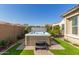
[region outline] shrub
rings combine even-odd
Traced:
[[[59,36],[60,34],[60,26],[58,25],[54,26],[53,25],[53,30],[50,30],[52,36]]]
[[[18,35],[17,40],[23,39],[25,37],[23,36],[19,36]]]
[[[18,40],[14,40],[10,39],[9,41],[8,39],[8,44],[12,44],[16,42]]]
[[[58,25],[53,26],[53,27],[50,25],[46,25],[47,31],[48,32],[53,36],[59,37],[61,33],[60,26]]]
[[[8,41],[4,40],[0,40],[0,47],[3,47],[7,45]]]
[[[29,26],[25,28],[25,33],[29,33],[31,31],[31,27]]]
[[[53,34],[55,35],[59,35],[60,33],[60,27],[61,26],[57,25],[53,27]]]
[[[52,26],[51,25],[47,25],[44,27],[46,27],[48,32],[51,30],[52,30]]]

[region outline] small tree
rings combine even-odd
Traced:
[[[29,24],[24,24],[25,29],[25,33],[29,33],[31,30],[31,26],[27,25]]]
[[[0,47],[6,47],[8,43],[8,41],[6,40],[0,40]]]
[[[31,27],[29,25],[26,29],[25,27],[25,33],[29,33],[31,31]]]
[[[52,35],[56,36],[60,34],[60,26],[58,25],[54,26],[53,27]]]
[[[49,32],[50,33],[52,29],[52,27],[53,26],[49,25],[44,26],[47,28],[47,32]]]

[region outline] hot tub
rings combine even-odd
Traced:
[[[47,32],[31,32],[27,34],[25,34],[25,45],[30,46],[35,46],[36,42],[41,41],[45,41],[49,46],[50,44],[50,37],[51,35]]]

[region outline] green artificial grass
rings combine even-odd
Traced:
[[[71,45],[67,42],[62,40],[59,38],[55,38],[54,40],[66,49],[64,50],[49,50],[56,55],[79,55],[79,49]]]
[[[6,53],[1,54],[3,55],[34,55],[34,54],[33,50],[16,50],[16,48],[21,44],[16,44],[16,45],[12,47],[12,48],[7,51],[6,52]]]
[[[19,54],[22,55],[34,55],[34,54],[33,50],[24,50]]]

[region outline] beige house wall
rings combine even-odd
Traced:
[[[79,14],[78,16],[78,37],[79,35]]]
[[[74,44],[78,44],[79,46],[79,9],[77,9],[77,10],[65,16],[64,15],[65,25],[64,36],[65,34],[64,38]],[[78,16],[78,34],[76,35],[77,34],[72,34],[72,22],[71,17],[73,17],[74,16]]]

